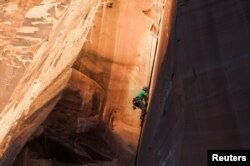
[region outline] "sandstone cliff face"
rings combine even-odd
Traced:
[[[104,103],[105,96],[105,92],[97,83],[81,73],[75,70],[74,69],[72,75],[68,84],[56,106],[48,117],[33,135],[15,161],[14,166],[33,165],[56,165],[87,164],[100,165],[104,164],[111,165],[132,165],[133,153],[124,147],[122,140],[115,136],[110,128],[106,125],[102,119],[102,113],[105,102]]]
[[[164,4],[149,0],[142,3],[138,1],[117,1],[111,6],[105,1],[97,11],[100,2],[96,0],[87,1],[81,0],[74,0],[70,1],[42,1],[38,6],[22,11],[25,16],[16,27],[14,36],[2,46],[2,52],[0,68],[3,73],[4,82],[0,82],[4,89],[10,89],[1,94],[1,117],[0,124],[7,127],[0,131],[1,164],[9,166],[25,142],[31,137],[17,158],[14,165],[35,165],[40,163],[45,165],[69,163],[79,164],[88,163],[115,165],[119,164],[132,165],[135,155],[140,128],[139,111],[133,111],[131,100],[140,88],[148,83],[156,46],[159,29],[158,25],[163,11]],[[86,42],[82,50],[81,49],[85,40]]]
[[[156,3],[156,1],[148,0],[143,2],[139,1],[128,1],[122,0],[120,1],[113,1],[113,7],[111,8],[103,6],[97,13],[94,22],[94,27],[92,28],[87,41],[73,67],[97,82],[107,92],[106,97],[106,103],[104,109],[104,120],[113,128],[113,132],[121,137],[127,145],[129,147],[136,151],[138,138],[140,130],[140,110],[132,110],[132,99],[141,88],[148,83],[156,46],[157,44],[157,32],[152,32],[151,28],[154,24],[158,25],[156,17],[160,20],[163,7],[161,3]],[[152,18],[143,12],[147,10],[153,13],[154,17]],[[110,115],[114,120],[108,120]],[[156,4],[159,11],[155,9]]]
[[[249,64],[250,46],[249,48],[250,36],[250,21],[249,12],[250,2],[232,0],[222,1],[212,0],[206,1],[194,0],[192,1],[184,0],[182,1],[177,1],[175,16],[170,37],[170,42],[167,49],[158,55],[161,57],[157,63],[159,67],[155,75],[154,86],[150,108],[143,134],[138,161],[138,165],[167,165],[196,166],[207,165],[207,149],[250,149],[250,143],[249,103],[250,95],[249,87],[250,79],[250,69]]]
[[[13,158],[18,152],[21,147],[39,125],[42,123],[58,100],[61,92],[65,87],[71,75],[71,67],[76,59],[85,41],[97,8],[100,2],[96,0],[91,1],[76,0],[72,1],[43,1],[38,5],[20,12],[23,13],[28,10],[23,20],[20,18],[18,23],[12,30],[15,36],[10,36],[8,40],[1,47],[1,55],[0,70],[2,74],[1,85],[0,124],[5,127],[0,129],[1,164],[8,165],[13,161]],[[5,12],[4,18],[14,13],[12,5],[18,5],[19,1],[11,3],[2,4]],[[31,121],[34,123],[29,123]]]
[[[7,2],[2,4],[3,13],[2,17],[2,21],[3,32],[1,38],[2,42],[1,51],[1,70],[3,79],[1,79],[1,87],[6,90],[1,93],[0,111],[2,111],[6,105],[9,99],[16,87],[19,80],[22,76],[27,67],[33,62],[34,58],[37,58],[37,54],[36,54],[43,43],[48,40],[53,24],[55,25],[56,21],[60,16],[67,6],[67,4],[53,2],[41,3],[41,5],[33,7],[33,2],[26,2],[33,8],[29,9],[23,7],[24,3],[17,1],[12,2]]]

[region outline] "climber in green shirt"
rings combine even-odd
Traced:
[[[137,94],[135,98],[133,98],[133,109],[134,109],[138,108],[142,110],[141,115],[141,117],[139,118],[143,119],[146,113],[146,109],[148,96],[148,87],[146,86],[144,86]]]

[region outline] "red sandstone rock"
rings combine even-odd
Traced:
[[[18,130],[23,127],[28,119],[34,116],[38,118],[37,114],[42,110],[50,112],[53,106],[46,103],[54,102],[62,90],[65,87],[70,75],[71,67],[82,47],[92,23],[92,21],[99,3],[97,0],[89,1],[77,0],[70,3],[67,1],[55,1],[51,2],[47,1],[42,2],[39,6],[29,9],[24,18],[20,18],[23,22],[22,26],[16,25],[17,30],[15,36],[11,36],[1,48],[1,52],[0,70],[2,74],[0,83],[1,87],[0,106],[0,125],[4,126],[0,131],[0,150],[1,164],[6,165],[10,164],[22,146],[32,133],[40,124],[36,122],[31,129],[22,131],[22,139],[17,138],[19,133]],[[11,3],[6,2],[6,6],[3,6],[6,12],[5,16],[13,15],[16,6],[15,2]],[[4,25],[8,25],[12,22],[5,22]],[[56,88],[51,92],[51,87]],[[44,117],[48,115],[40,115]],[[26,11],[26,8],[22,13]]]

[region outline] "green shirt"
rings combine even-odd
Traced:
[[[147,94],[144,90],[140,90],[137,94],[136,97],[139,97],[142,101],[142,99],[146,99],[147,95]]]

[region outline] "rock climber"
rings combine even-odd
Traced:
[[[147,100],[148,98],[148,88],[149,87],[145,86],[137,93],[136,97],[133,98],[133,109],[139,108],[140,110],[141,108],[142,113],[141,111],[141,115],[140,119],[143,120],[145,115],[146,115]]]

